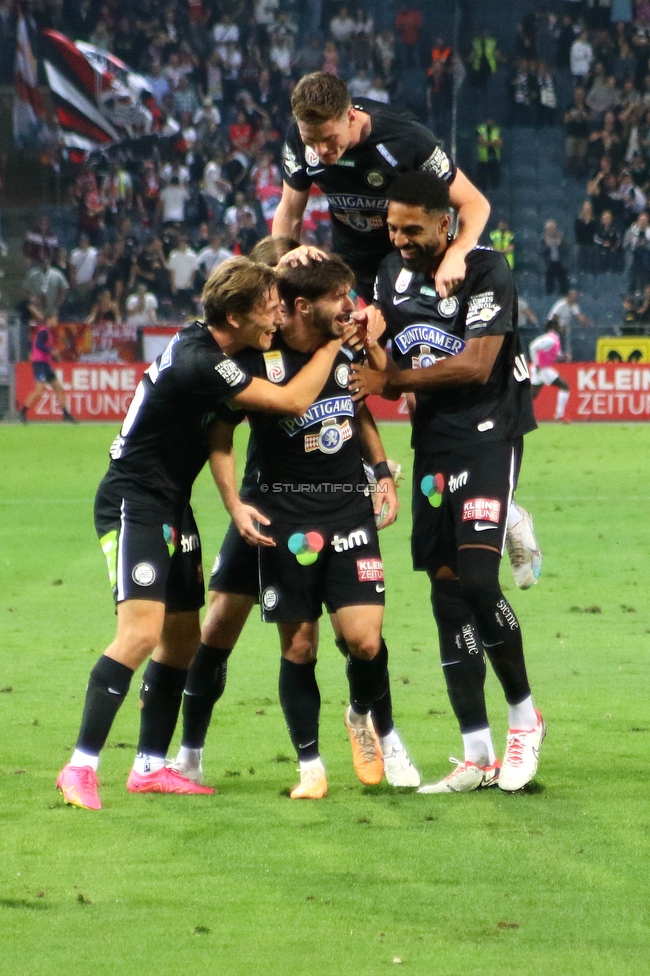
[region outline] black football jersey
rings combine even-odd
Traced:
[[[468,340],[487,335],[505,335],[487,383],[446,386],[416,394],[417,406],[413,422],[413,448],[429,453],[450,450],[459,445],[515,438],[535,429],[529,375],[517,325],[517,298],[513,275],[504,257],[490,248],[476,247],[468,254],[466,278],[457,294],[444,299],[437,295],[432,277],[405,269],[396,250],[384,260],[380,266],[375,288],[375,302],[381,309],[387,323],[393,358],[399,369],[417,369],[434,365],[437,360],[462,352]]]
[[[143,492],[175,505],[188,501],[193,483],[208,458],[208,428],[218,413],[221,404],[246,389],[252,379],[238,364],[224,354],[206,327],[197,322],[175,335],[163,353],[148,368],[136,390],[120,432],[110,448],[111,463],[103,484],[119,493]]]
[[[456,168],[432,132],[409,113],[365,98],[353,100],[353,107],[368,114],[373,122],[369,137],[346,151],[334,165],[323,166],[314,150],[303,145],[296,121],[292,123],[288,131],[283,152],[283,179],[294,190],[307,191],[314,182],[327,197],[333,232],[333,248],[361,277],[375,276],[380,260],[391,251],[386,224],[388,202],[385,194],[387,188],[399,174],[416,169],[429,170],[451,184],[456,174]]]
[[[355,422],[355,409],[348,390],[350,357],[342,350],[336,358],[328,379],[317,399],[301,417],[284,417],[276,414],[248,412],[255,448],[255,458],[247,460],[247,474],[252,477],[251,463],[259,465],[259,477],[255,501],[267,514],[294,522],[308,517],[326,522],[339,517],[367,517],[372,511],[361,454],[360,442]],[[244,350],[235,357],[245,373],[285,385],[310,359],[312,354],[294,351],[276,334],[271,351]],[[231,422],[236,423],[243,417],[242,411],[232,414]]]

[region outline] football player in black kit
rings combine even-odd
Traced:
[[[448,777],[420,792],[462,792],[497,784],[508,793],[523,788],[535,776],[545,725],[533,703],[527,677],[519,622],[499,586],[499,565],[503,549],[508,508],[518,475],[524,435],[535,428],[528,371],[517,328],[517,301],[512,273],[502,255],[478,246],[467,255],[467,276],[456,293],[441,299],[434,285],[435,272],[449,245],[449,196],[447,184],[431,173],[409,173],[398,178],[389,189],[388,229],[396,251],[382,262],[377,279],[375,305],[364,314],[370,330],[369,357],[372,369],[352,366],[350,384],[355,399],[374,393],[393,399],[406,390],[416,394],[412,442],[414,454],[412,555],[415,569],[426,571],[431,579],[433,612],[438,628],[442,662],[450,700],[460,726],[465,749],[464,759]],[[495,756],[484,699],[485,664],[484,649],[502,686],[508,705],[509,731],[502,765]],[[392,341],[392,361],[372,338],[385,330]]]
[[[372,290],[379,263],[392,250],[386,224],[389,186],[401,174],[408,171],[432,172],[449,186],[450,203],[458,213],[458,233],[448,247],[433,276],[436,292],[442,298],[448,297],[466,276],[466,256],[477,243],[489,217],[489,203],[446,154],[432,132],[406,112],[361,97],[352,101],[343,81],[325,72],[305,75],[295,87],[291,101],[295,121],[289,129],[284,147],[283,194],[273,219],[273,233],[300,239],[302,220],[312,182],[327,195],[333,235],[333,249],[353,268],[356,278],[355,290],[366,303],[372,301]],[[541,557],[530,514],[513,500],[509,506],[506,545],[517,585],[525,590],[537,582],[541,567]]]
[[[240,408],[267,410],[299,419],[326,382],[341,345],[340,338],[328,337],[301,371],[282,387],[244,372],[230,357],[248,345],[267,350],[281,318],[275,271],[243,257],[224,261],[211,277],[202,292],[206,318],[176,334],[163,354],[147,369],[110,451],[111,462],[95,499],[95,525],[107,562],[117,608],[117,636],[91,671],[77,746],[70,761],[56,780],[68,804],[100,810],[97,775],[98,757],[136,669],[153,652],[143,676],[141,691],[141,724],[137,758],[126,785],[129,792],[210,793],[215,791],[193,783],[166,764],[166,754],[176,723],[188,667],[199,641],[199,608],[204,604],[200,541],[189,503],[193,483],[210,454],[209,430],[219,409],[226,401]]]
[[[351,99],[345,83],[331,74],[319,72],[304,76],[295,87],[291,100],[294,121],[288,131],[284,149],[282,198],[274,216],[272,233],[300,239],[302,221],[312,182],[327,195],[333,234],[333,248],[354,270],[356,278],[355,291],[367,302],[372,301],[372,288],[378,265],[391,248],[386,226],[387,188],[400,173],[412,170],[432,171],[449,184],[451,205],[458,211],[459,232],[436,272],[436,288],[443,297],[465,277],[465,255],[478,243],[490,213],[488,201],[454,164],[431,131],[406,112],[366,98]]]
[[[347,386],[351,356],[341,351],[316,402],[299,419],[285,418],[268,422],[262,413],[248,411],[255,443],[260,474],[253,509],[237,497],[234,468],[227,459],[232,450],[232,432],[240,417],[223,418],[215,426],[215,442],[223,434],[224,471],[232,471],[231,485],[223,494],[226,507],[239,508],[238,524],[264,511],[268,534],[259,537],[261,603],[264,620],[278,623],[281,641],[280,698],[288,728],[300,762],[301,782],[291,791],[291,798],[320,799],[328,790],[318,743],[320,697],[315,671],[319,619],[324,601],[330,614],[335,612],[341,647],[345,647],[351,700],[345,719],[353,749],[355,770],[364,783],[379,783],[384,773],[392,785],[417,786],[420,780],[393,727],[386,649],[381,633],[384,599],[384,579],[374,514],[361,454],[374,465],[382,498],[389,501],[386,525],[396,516],[397,500],[381,442],[368,409],[354,410]],[[253,375],[268,376],[282,386],[307,362],[327,335],[340,335],[354,308],[349,295],[354,276],[344,262],[337,257],[284,270],[279,278],[280,294],[286,308],[285,322],[270,351],[260,354],[241,353],[241,367]]]

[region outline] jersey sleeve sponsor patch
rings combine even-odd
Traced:
[[[272,382],[279,383],[285,378],[286,372],[281,350],[272,350],[263,353],[265,369],[267,378]]]
[[[483,498],[476,498],[465,501],[463,505],[462,516],[462,521],[485,521],[493,523],[499,523],[501,504],[499,500]]]
[[[428,158],[424,161],[420,167],[421,170],[430,171],[439,177],[444,179],[449,177],[452,171],[451,160],[441,148],[437,146]]]
[[[247,375],[230,359],[226,358],[215,365],[215,369],[230,387],[234,387],[245,381]]]
[[[466,318],[466,325],[468,329],[477,329],[486,325],[494,319],[501,310],[501,306],[495,301],[494,291],[486,291],[479,294],[470,296]]]
[[[284,156],[283,167],[288,176],[293,176],[298,172],[302,170],[302,166],[295,153],[288,145],[285,145],[284,150]]]

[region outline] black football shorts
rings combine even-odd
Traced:
[[[414,569],[435,573],[442,565],[456,571],[456,554],[459,547],[466,545],[487,545],[503,552],[509,505],[517,482],[523,445],[522,438],[516,440],[469,446],[453,451],[436,454],[415,454],[412,506],[413,524],[411,544]]]
[[[357,518],[326,524],[273,522],[269,530],[277,545],[259,548],[260,572],[260,598],[263,620],[270,622],[314,622],[321,616],[323,602],[330,613],[347,606],[385,605],[385,589],[383,568],[374,516]]]
[[[209,582],[209,591],[247,595],[258,601],[259,592],[258,547],[249,544],[242,538],[233,522],[231,521],[214,564]]]
[[[167,612],[178,612],[198,610],[204,605],[204,587],[199,533],[190,506],[186,505],[181,512],[165,512],[147,496],[135,494],[127,498],[120,498],[109,492],[100,485],[95,501],[95,525],[101,546],[107,560],[110,581],[116,603],[136,599],[164,602]]]

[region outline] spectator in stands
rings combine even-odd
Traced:
[[[57,262],[59,247],[59,239],[52,229],[49,217],[42,213],[37,219],[35,226],[26,233],[22,248],[23,255],[31,262],[39,264],[47,259],[52,263]]]
[[[155,324],[157,319],[158,302],[154,294],[148,290],[145,284],[141,282],[136,285],[136,292],[132,294],[127,298],[126,307],[126,321],[129,326],[139,327]]]
[[[230,146],[232,150],[238,153],[246,159],[248,165],[250,151],[253,138],[253,130],[244,111],[238,111],[235,122],[230,126],[229,131]]]
[[[338,77],[339,69],[339,54],[336,45],[334,41],[327,41],[324,46],[321,70],[327,73]]]
[[[187,187],[181,186],[179,177],[175,175],[171,179],[169,185],[164,187],[160,194],[158,209],[158,216],[163,225],[174,224],[182,224],[185,218],[185,205],[190,196]]]
[[[247,201],[245,193],[240,190],[235,192],[233,204],[225,211],[224,218],[224,225],[228,230],[233,241],[237,236],[239,230],[243,223],[242,219],[244,214],[249,214],[255,222],[255,211],[253,206]]]
[[[241,216],[235,241],[235,252],[244,255],[248,255],[263,235],[257,229],[255,216],[248,211],[244,211]]]
[[[578,304],[579,290],[571,288],[565,296],[557,300],[548,312],[547,321],[555,323],[562,342],[562,349],[569,362],[572,357],[572,337],[571,333],[574,320],[587,327],[592,324],[591,320],[583,314]]]
[[[582,30],[578,37],[572,43],[570,49],[570,69],[575,84],[582,86],[586,81],[590,72],[593,60],[593,48],[589,41],[588,33],[586,30]]]
[[[70,256],[70,283],[71,293],[68,300],[76,311],[83,315],[87,314],[89,308],[94,285],[94,276],[97,265],[98,253],[97,249],[90,246],[88,235],[82,234],[77,248],[73,249]]]
[[[206,281],[215,269],[222,263],[233,256],[233,252],[223,247],[224,234],[218,232],[213,234],[212,238],[209,245],[201,250],[197,255],[199,268],[200,272]]]
[[[367,97],[372,84],[371,80],[368,76],[367,68],[363,65],[359,65],[355,73],[348,83],[348,89],[352,98]]]
[[[478,125],[476,130],[477,136],[477,158],[476,183],[482,189],[487,189],[491,187],[499,188],[501,179],[501,156],[503,143],[499,126],[495,122],[493,118],[489,118],[484,122]]]
[[[118,304],[113,298],[109,289],[103,289],[100,292],[95,303],[92,308],[85,321],[89,325],[97,325],[108,322],[117,323],[121,320],[121,312]]]
[[[591,201],[588,199],[583,202],[579,215],[576,219],[574,225],[575,240],[578,247],[578,271],[590,273],[595,270],[595,250],[594,237],[598,225],[595,219]]]
[[[591,113],[585,102],[585,93],[583,88],[577,87],[573,91],[574,104],[564,113],[565,135],[565,155],[564,170],[566,174],[584,178],[587,171],[587,154],[590,129]]]
[[[347,55],[351,52],[353,40],[356,32],[354,19],[350,16],[349,11],[347,6],[343,5],[339,9],[338,13],[330,20],[329,27],[329,31],[331,36],[341,51]]]
[[[567,270],[565,265],[568,250],[563,234],[558,228],[555,220],[546,220],[541,241],[541,253],[545,266],[545,285],[547,294],[552,294],[556,281],[560,294],[566,293],[568,289],[568,283]]]
[[[107,242],[98,253],[95,272],[93,280],[92,300],[93,304],[102,290],[108,289],[113,299],[119,302],[124,289],[130,281],[131,275],[131,260],[126,253],[125,241],[119,238],[112,242]]]
[[[305,74],[320,70],[323,59],[322,45],[317,35],[313,35],[308,39],[307,43],[297,49],[294,54],[292,60],[294,77],[298,78]]]
[[[424,23],[420,10],[409,4],[401,4],[394,22],[394,27],[396,38],[396,55],[400,68],[419,68],[421,63],[420,52],[420,36]]]
[[[624,227],[629,226],[647,206],[647,199],[645,193],[635,184],[630,170],[620,170],[618,181],[618,193],[622,199],[623,207],[623,223]]]
[[[141,176],[137,183],[135,196],[137,208],[144,226],[154,226],[159,210],[160,202],[161,182],[152,160],[144,160]]]
[[[501,220],[495,229],[490,232],[490,241],[494,250],[504,255],[507,262],[511,269],[514,269],[515,261],[515,248],[514,243],[515,235],[510,229],[507,220]]]
[[[427,109],[427,125],[436,132],[439,137],[444,138],[444,134],[449,128],[452,99],[452,76],[445,63],[441,60],[433,60],[427,71],[426,103]]]
[[[131,209],[133,204],[133,181],[127,169],[117,161],[112,161],[109,165],[109,172],[101,180],[100,196],[106,204],[105,221],[108,226],[114,226],[118,219]]]
[[[639,187],[647,197],[648,194],[650,179],[650,170],[647,162],[643,154],[640,150],[636,150],[633,154],[631,163],[629,168],[635,185]]]
[[[620,248],[621,240],[620,235],[614,226],[612,213],[608,210],[604,210],[601,215],[594,239],[596,250],[596,269],[601,272],[612,272],[620,270]]]
[[[587,188],[596,218],[599,219],[604,210],[611,211],[615,224],[622,225],[624,214],[623,200],[618,190],[618,180],[612,172],[607,173],[602,170],[597,176],[587,184]]]
[[[53,316],[57,316],[60,308],[67,296],[69,289],[69,284],[64,274],[59,268],[52,266],[50,256],[46,255],[42,261],[32,267],[28,272],[23,283],[23,287],[27,294],[29,312],[32,318],[38,321],[43,321]]]
[[[160,60],[154,59],[152,62],[147,79],[151,87],[156,105],[161,108],[165,101],[166,97],[170,92],[170,84],[168,78],[163,72]]]
[[[479,34],[472,39],[468,65],[469,63],[470,81],[474,86],[485,88],[491,76],[496,74],[500,57],[496,40],[485,26]]]
[[[627,228],[623,240],[623,248],[625,257],[626,271],[629,276],[628,288],[631,293],[638,291],[650,281],[650,221],[647,211],[642,211],[635,221]]]
[[[87,163],[84,163],[71,189],[72,200],[77,204],[77,226],[79,233],[86,233],[94,247],[101,243],[105,205],[100,196],[95,174]]]
[[[217,223],[221,222],[228,194],[232,191],[232,184],[222,176],[222,169],[225,155],[219,151],[214,151],[210,160],[204,168],[202,182],[202,190],[209,219]]]
[[[384,81],[380,75],[374,75],[372,82],[371,87],[368,91],[367,96],[369,99],[386,104],[390,103],[390,94],[386,89]]]
[[[186,315],[194,311],[192,296],[195,276],[199,269],[198,258],[196,254],[189,246],[187,235],[180,235],[178,242],[178,246],[170,253],[167,264],[171,275],[171,287],[173,299],[173,305],[176,312]]]
[[[644,285],[641,301],[636,305],[635,312],[635,321],[647,325],[650,321],[650,284]]]
[[[164,253],[162,239],[155,237],[151,237],[139,252],[134,260],[131,281],[131,288],[143,283],[146,289],[155,293],[162,305],[166,298],[168,304],[171,293],[171,280]]]
[[[538,94],[536,76],[530,71],[530,64],[526,59],[520,58],[516,63],[510,83],[513,102],[513,121],[515,125],[526,126],[534,123],[535,102]]]
[[[535,74],[536,78],[538,96],[536,103],[536,123],[540,126],[554,126],[556,121],[557,97],[555,82],[552,71],[544,61],[537,61]]]
[[[392,77],[393,70],[393,66],[395,59],[395,37],[392,31],[388,28],[384,28],[375,35],[374,42],[374,52],[375,60],[379,72],[385,80]]]
[[[612,75],[606,76],[603,74],[598,74],[594,79],[593,83],[588,92],[585,100],[587,105],[591,110],[597,123],[602,118],[603,118],[606,112],[611,112],[619,104],[620,98],[620,93],[616,84],[616,78]]]
[[[517,297],[518,303],[518,320],[521,328],[526,327],[528,323],[534,325],[538,325],[538,318],[528,302],[525,298],[524,299],[519,293]]]

